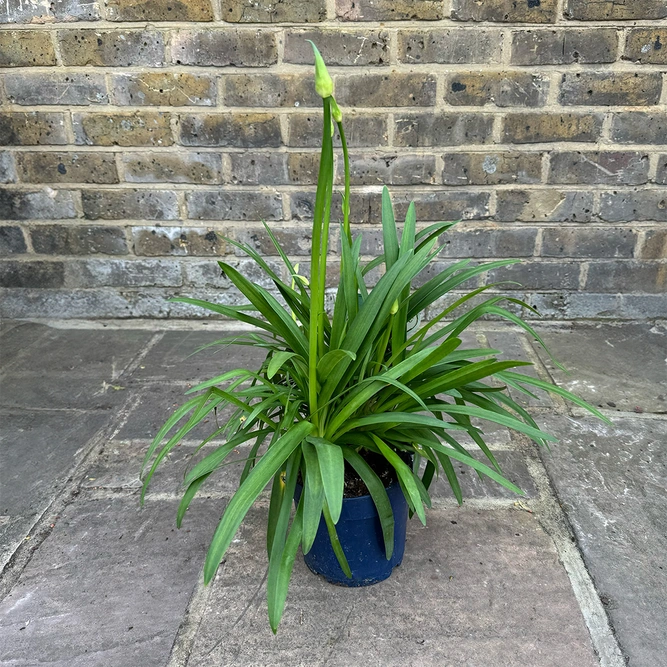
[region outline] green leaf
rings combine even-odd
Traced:
[[[394,514],[386,490],[381,480],[364,459],[353,449],[347,447],[342,449],[344,456],[365,484],[377,510],[382,529],[385,547],[386,559],[390,560],[393,553],[394,543]]]
[[[298,448],[290,455],[287,465],[285,475],[285,488],[281,499],[280,508],[278,512],[269,560],[269,566],[267,580],[267,599],[270,624],[275,633],[284,605],[291,572],[291,565],[286,578],[283,568],[283,559],[285,550],[290,517],[301,456],[301,452]]]
[[[277,332],[275,328],[267,322],[255,317],[249,316],[242,312],[236,307],[227,306],[220,304],[216,304],[202,300],[188,297],[174,297],[168,300],[175,302],[186,303],[198,306],[216,313],[221,314],[233,320],[236,320],[276,334]]]
[[[388,271],[392,267],[397,260],[399,255],[399,247],[396,226],[391,198],[388,189],[385,185],[382,192],[382,222],[385,263]]]
[[[436,451],[448,457],[459,461],[466,464],[486,476],[501,484],[501,485],[519,495],[526,495],[523,491],[500,474],[471,456],[460,452],[452,448],[446,447],[442,445],[438,446],[431,442],[428,446]]]
[[[394,468],[402,484],[407,491],[412,504],[422,524],[426,525],[426,519],[421,495],[414,478],[413,472],[400,457],[398,454],[391,449],[377,436],[372,436],[381,453]]]
[[[400,244],[400,249],[401,253],[405,253],[414,249],[415,238],[416,218],[416,211],[414,202],[410,202],[407,212]]]
[[[276,298],[263,288],[249,281],[233,267],[226,263],[220,262],[227,276],[232,282],[271,324],[273,328],[289,345],[292,349],[303,357],[307,359],[308,347],[304,334]]]
[[[348,358],[353,361],[356,359],[356,355],[352,352],[342,349],[334,349],[326,353],[319,361],[317,367],[317,373],[320,383],[323,384],[326,379],[341,361],[347,357]]]
[[[268,379],[272,379],[275,375],[289,359],[298,355],[294,352],[281,351],[279,352],[275,352],[271,357],[267,370],[267,375]]]
[[[209,473],[198,478],[189,485],[180,502],[178,507],[176,520],[177,528],[181,528],[183,518],[192,500],[195,496],[201,486],[206,480],[210,474]]]
[[[456,499],[460,506],[463,502],[461,488],[454,468],[449,457],[442,453],[443,452],[436,451],[436,455],[438,458],[445,474]]]
[[[516,430],[536,439],[556,441],[557,438],[532,427],[517,419],[503,415],[487,410],[473,406],[463,405],[456,405],[448,403],[428,404],[429,410],[438,410],[452,415],[459,414],[464,414],[492,421]]]
[[[308,441],[315,446],[325,495],[334,525],[338,522],[341,513],[344,487],[344,457],[340,446],[318,437],[309,437]]]
[[[301,421],[293,426],[281,437],[276,441],[262,457],[236,492],[229,503],[216,530],[207,554],[204,570],[204,577],[205,583],[210,583],[233,537],[250,507],[255,500],[294,450],[312,430],[312,425],[306,421]]]
[[[215,390],[211,389],[205,394],[199,397],[200,403],[196,410],[185,425],[180,428],[170,439],[162,449],[157,456],[144,480],[140,496],[140,501],[144,502],[145,493],[152,477],[159,464],[174,446],[189,432],[207,416],[223,399],[219,397],[210,398]]]
[[[200,407],[202,403],[206,400],[206,395],[201,395],[191,399],[176,409],[160,429],[154,438],[143,460],[140,476],[143,480],[144,472],[146,466],[152,457],[155,451],[166,435],[184,416],[196,408]]]
[[[244,482],[255,464],[258,451],[266,438],[267,434],[263,435],[260,434],[253,445],[248,456],[239,480],[239,486]],[[274,438],[278,433],[274,432]]]
[[[556,385],[545,382],[532,377],[508,371],[497,374],[500,379],[509,378],[517,382],[528,384],[559,395],[590,412],[597,417],[610,425],[611,421],[595,408],[591,405],[570,392]]]
[[[323,508],[323,512],[332,548],[343,571],[347,578],[352,578],[352,573],[341,544],[337,534],[335,523],[332,519],[327,502],[325,501]]]
[[[303,491],[303,526],[302,549],[304,555],[309,552],[315,539],[320,524],[324,499],[324,490],[316,451],[313,445],[306,440],[302,444],[302,450],[305,463],[305,483]]]
[[[457,338],[449,338],[431,351],[420,363],[416,365],[408,372],[400,377],[405,384],[416,378],[436,364],[440,362],[448,356],[461,345],[461,340]]]
[[[266,435],[271,432],[269,428],[264,430],[248,432],[244,430],[224,444],[218,447],[195,465],[186,476],[183,484],[187,486],[203,475],[207,475],[217,469],[234,449],[245,442],[255,437],[261,437]]]
[[[433,417],[407,412],[388,412],[390,413],[373,414],[351,420],[345,423],[334,436],[337,441],[341,436],[349,431],[363,426],[378,425],[388,428],[393,424],[400,424],[404,423],[419,426],[425,426],[445,430],[467,430],[461,425],[442,421]]]
[[[267,580],[267,591],[269,618],[270,625],[274,634],[276,633],[283,614],[290,580],[299,545],[302,539],[302,524],[303,504],[300,502],[281,555],[279,568],[273,584],[271,596],[269,597]]]

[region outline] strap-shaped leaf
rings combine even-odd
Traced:
[[[432,429],[451,430],[467,430],[459,424],[447,422],[425,415],[407,412],[391,412],[389,413],[373,414],[348,421],[341,427],[335,435],[336,442],[344,434],[351,430],[366,426],[379,425],[388,428],[395,424],[413,424],[417,426],[426,426]]]
[[[448,457],[459,461],[471,467],[477,471],[488,477],[510,490],[519,495],[526,495],[521,489],[491,468],[480,462],[476,459],[467,454],[463,454],[455,449],[440,445],[430,444],[429,446],[436,451]]]
[[[461,488],[453,466],[449,457],[442,453],[443,452],[435,451],[454,495],[459,505],[463,503]]]
[[[298,356],[296,352],[280,351],[272,355],[267,368],[267,375],[268,379],[272,379],[287,361],[293,357]]]
[[[222,398],[213,396],[214,390],[212,389],[202,396],[201,402],[186,424],[179,429],[169,440],[160,451],[152,465],[144,480],[139,500],[143,503],[146,491],[153,475],[159,464],[174,446],[188,433],[208,415],[221,402]]]
[[[415,481],[413,472],[401,458],[398,454],[391,449],[377,436],[372,436],[381,453],[394,468],[402,484],[407,491],[413,507],[423,525],[425,525],[426,520],[422,498],[420,491]]]
[[[324,499],[324,492],[317,454],[313,445],[306,440],[302,444],[302,451],[305,463],[305,484],[303,490],[303,526],[302,549],[304,555],[309,552],[315,539],[320,524]]]
[[[302,529],[303,503],[300,502],[281,555],[278,570],[272,582],[271,590],[267,579],[267,592],[269,621],[272,631],[276,633],[283,614],[290,580],[299,545],[302,539]]]
[[[181,528],[183,518],[192,500],[195,496],[199,489],[211,473],[201,476],[191,483],[186,490],[179,504],[176,521],[177,528]]]
[[[243,484],[243,483],[256,463],[257,454],[259,449],[267,437],[267,434],[263,435],[260,433],[257,438],[250,451],[239,480],[239,485]],[[275,437],[276,432],[274,432]]]
[[[326,499],[323,508],[323,512],[332,548],[343,571],[347,578],[352,578],[352,573],[350,567],[339,539],[337,533],[335,523],[332,519]]]
[[[206,395],[200,395],[191,399],[175,410],[160,429],[154,438],[143,460],[140,476],[143,479],[144,470],[147,464],[151,459],[155,451],[166,435],[184,416],[196,408],[200,407],[202,403],[206,400]]]
[[[205,584],[211,581],[233,537],[250,507],[268,483],[295,449],[312,430],[312,425],[306,421],[301,421],[293,426],[281,437],[276,441],[262,457],[236,492],[228,505],[216,530],[207,554],[204,570]]]
[[[383,483],[366,461],[352,448],[346,447],[343,450],[343,455],[366,485],[377,510],[382,528],[386,557],[389,561],[393,553],[394,543],[394,532],[395,526],[393,510]]]
[[[424,372],[447,357],[457,348],[461,345],[461,340],[457,338],[449,338],[431,351],[427,356],[410,370],[400,377],[405,384],[421,375]]]
[[[235,448],[247,441],[255,437],[259,438],[264,437],[270,433],[271,429],[262,429],[262,430],[249,432],[243,431],[224,444],[218,447],[195,465],[186,475],[183,484],[188,486],[198,478],[209,474],[218,468]]]
[[[265,321],[258,318],[247,315],[236,307],[227,306],[189,297],[173,297],[169,301],[192,304],[217,313],[221,314],[231,319],[240,321],[270,332],[270,333],[277,334],[276,330],[272,325]]]
[[[293,350],[305,358],[307,357],[307,342],[303,333],[281,304],[266,290],[248,280],[233,267],[226,263],[220,263],[228,277],[232,282],[262,314]]]
[[[385,185],[382,192],[382,224],[385,262],[387,269],[390,269],[397,260],[399,255],[399,245],[393,207],[388,189]]]
[[[528,362],[512,361],[511,360],[499,362],[492,359],[472,363],[462,368],[455,370],[413,387],[422,398],[426,398],[479,379],[490,376],[500,371],[519,366],[530,365]],[[407,401],[404,400],[400,405],[402,406],[407,405]]]
[[[415,240],[416,218],[416,211],[414,202],[410,202],[407,211],[400,244],[400,251],[403,253],[414,250]]]
[[[532,377],[508,371],[499,374],[500,379],[508,378],[522,384],[528,384],[558,395],[585,409],[606,423],[611,425],[611,421],[594,407],[582,399],[570,392],[556,385],[545,382]]]
[[[338,408],[327,429],[326,435],[330,437],[361,407],[365,405],[375,395],[389,385],[401,391],[401,396],[394,399],[396,401],[405,394],[426,411],[426,406],[422,399],[410,388],[398,380],[393,378],[390,371],[381,375],[375,375],[363,381],[358,387]]]
[[[356,355],[352,352],[342,349],[333,349],[326,353],[319,361],[317,367],[317,373],[320,384],[323,384],[326,379],[343,359],[348,358],[353,361],[356,359]]]
[[[341,513],[344,487],[344,457],[340,446],[318,437],[309,437],[307,441],[314,445],[316,450],[322,482],[327,503],[334,525],[338,522]]]
[[[437,403],[435,404],[428,404],[429,410],[438,410],[452,415],[459,414],[465,414],[498,423],[523,433],[533,438],[541,440],[557,441],[557,438],[526,424],[520,420],[474,406],[464,405],[456,405],[448,403]]]
[[[283,569],[283,558],[285,550],[290,517],[301,456],[300,450],[296,449],[289,457],[285,473],[285,488],[281,498],[280,505],[275,522],[274,534],[269,557],[269,566],[267,580],[267,597],[269,616],[273,632],[277,627],[287,593],[287,586],[289,582],[289,576],[285,580]],[[280,582],[284,583],[284,591],[281,587]]]

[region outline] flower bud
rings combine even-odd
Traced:
[[[390,313],[391,315],[395,315],[397,312],[399,308],[399,305],[398,300],[395,300],[391,308]]]
[[[342,123],[342,113],[334,98],[332,96],[331,101],[331,111],[333,119],[336,123]]]
[[[315,88],[317,93],[324,99],[333,95],[333,82],[327,70],[323,59],[319,51],[315,45],[311,40],[306,40],[309,41],[313,49],[315,58]]]

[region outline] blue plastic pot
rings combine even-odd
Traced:
[[[386,489],[394,514],[394,547],[391,559],[387,561],[380,520],[376,508],[370,495],[343,499],[342,512],[336,527],[338,536],[352,572],[351,580],[344,574],[333,551],[324,519],[322,517],[312,549],[304,556],[304,560],[309,569],[333,584],[350,587],[368,586],[387,579],[395,567],[401,564],[404,554],[408,513],[408,506],[399,484],[395,483]],[[297,502],[302,490],[297,489]]]

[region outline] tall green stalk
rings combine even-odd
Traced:
[[[309,336],[309,403],[314,425],[317,429],[319,420],[317,401],[317,364],[324,347],[324,329],[323,325],[324,307],[324,288],[326,277],[326,263],[327,239],[329,227],[330,203],[333,180],[333,146],[331,132],[331,97],[323,99],[324,116],[321,153],[314,213],[311,259],[311,274],[310,278],[311,292]]]

